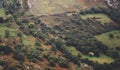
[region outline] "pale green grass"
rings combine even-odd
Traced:
[[[101,64],[106,63],[110,63],[114,61],[115,60],[103,54],[100,54],[100,57],[94,57],[82,54],[82,53],[78,51],[75,47],[69,46],[64,48],[66,48],[66,49],[74,55],[77,56],[79,54],[81,54],[82,58],[88,58],[88,59],[93,61],[96,62],[100,63]]]
[[[10,36],[12,36],[16,37],[18,35],[16,33],[17,29],[15,29],[9,28],[3,25],[0,25],[0,36],[3,37],[5,36],[5,30],[9,30],[10,32]],[[35,40],[35,38],[31,36],[27,36],[24,34],[22,34],[22,41],[25,46],[34,46],[35,44],[34,38]]]
[[[96,19],[97,21],[101,21],[103,25],[105,23],[110,23],[111,21],[111,20],[107,15],[103,14],[88,14],[86,15],[81,15],[81,18],[85,19],[90,18],[95,18],[93,17],[98,18],[100,19]]]
[[[99,64],[108,63],[114,62],[114,59],[111,58],[103,54],[100,54],[100,57],[91,57],[93,56],[89,57],[91,56],[82,55],[83,58],[88,58],[88,59],[93,61],[96,62],[101,63]]]
[[[5,30],[9,30],[10,32],[10,36],[16,36],[16,29],[9,28],[5,26],[0,26],[0,36],[3,37],[4,37],[5,33]]]
[[[17,29],[10,28],[3,25],[0,25],[0,37],[4,37],[5,35],[5,30],[9,30],[10,32],[10,36],[12,36],[16,37],[17,36],[16,31],[17,33]],[[25,46],[34,46],[35,44],[35,38],[31,36],[27,36],[24,34],[22,34],[22,41]]]
[[[0,17],[6,18],[5,12],[4,9],[0,9]]]
[[[4,9],[0,9],[0,17],[3,17],[5,19],[8,17],[12,17],[12,15],[11,14],[7,15],[5,14],[5,10]]]
[[[31,47],[35,46],[35,38],[31,36],[28,36],[24,34],[22,34],[22,43],[26,46],[31,46]]]
[[[81,53],[77,50],[76,49],[76,48],[71,46],[67,46],[66,48],[68,51],[72,53],[72,55],[78,56],[77,55]]]
[[[105,45],[111,48],[118,47],[120,47],[120,34],[120,30],[116,30],[114,31],[109,32],[105,33],[104,33],[100,35],[95,36],[96,39],[101,42]],[[109,39],[109,35],[111,32],[114,36],[115,37],[111,39],[110,37]],[[118,36],[119,38],[117,38]]]

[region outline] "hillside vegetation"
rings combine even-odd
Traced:
[[[117,13],[119,13],[119,9],[114,8],[107,5],[106,1],[102,0],[49,0],[5,0],[2,5],[2,8],[0,8],[0,70],[119,70],[120,68],[120,43],[119,45],[120,39],[120,25],[119,21],[120,15]]]
[[[102,35],[95,36],[97,39],[103,43],[111,48],[120,47],[120,42],[119,44],[120,40],[119,37],[120,39],[120,30],[115,30],[117,31],[113,31],[101,34]],[[113,37],[112,38],[112,36],[113,36]]]

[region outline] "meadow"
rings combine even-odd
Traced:
[[[77,56],[79,54],[81,54],[82,58],[88,58],[88,59],[93,61],[96,62],[101,63],[99,64],[110,63],[114,61],[114,59],[112,59],[112,58],[107,56],[103,54],[100,54],[100,57],[97,57],[85,55],[83,54],[74,47],[70,46],[68,47],[66,47],[68,51],[72,53],[72,55]]]
[[[87,14],[85,15],[81,15],[81,18],[84,19],[92,18],[96,18],[96,20],[101,22],[103,24],[112,22],[112,21],[107,15],[103,14]]]
[[[105,45],[111,48],[120,47],[120,30],[116,30],[112,31],[109,32],[105,33],[104,33],[100,35],[95,36],[96,39],[101,42]],[[109,35],[112,34],[113,34],[114,38],[110,38]]]

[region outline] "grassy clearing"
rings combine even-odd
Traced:
[[[16,37],[17,36],[16,31],[17,33],[17,29],[10,28],[3,25],[0,25],[0,37],[4,37],[5,35],[5,30],[9,30],[10,32],[10,36],[12,36]],[[34,46],[35,45],[35,41],[36,39],[35,38],[31,36],[27,36],[24,34],[22,34],[22,41],[25,46]]]
[[[106,63],[110,63],[114,61],[115,60],[103,54],[100,54],[100,57],[92,57],[84,55],[81,56],[84,58],[88,58],[88,59],[93,61],[96,62],[100,63],[101,64]]]
[[[116,31],[112,31],[110,32],[104,33],[100,35],[95,36],[96,39],[101,42],[105,45],[111,48],[118,47],[120,47],[120,30],[114,30]],[[114,38],[110,39],[112,38],[109,38],[109,34],[113,34],[114,36]]]
[[[77,56],[79,54],[81,54],[82,58],[88,58],[88,59],[93,61],[96,62],[100,63],[101,64],[106,63],[110,63],[114,61],[115,60],[103,54],[100,54],[100,57],[93,57],[85,55],[78,51],[75,47],[70,46],[65,48],[74,55]]]
[[[74,55],[76,56],[81,53],[77,50],[76,49],[75,47],[69,46],[65,48]]]
[[[7,27],[4,25],[0,25],[0,37],[4,37],[5,35],[5,30],[9,30],[10,34],[10,36],[17,37],[17,33],[18,29],[16,27],[15,29]],[[35,41],[36,39],[34,37],[30,36],[26,36],[26,35],[22,33],[22,41],[25,46],[34,46],[35,45]]]
[[[30,47],[35,46],[35,38],[31,36],[27,36],[24,34],[22,34],[22,41],[25,46],[32,46]]]
[[[4,9],[0,9],[0,17],[6,18],[4,17],[6,17]]]
[[[11,37],[12,36],[16,36],[16,33],[17,29],[7,28],[9,27],[4,26],[0,26],[0,36],[3,37],[4,37],[5,34],[5,30],[9,30],[10,32]]]
[[[3,17],[5,19],[9,17],[13,17],[12,16],[11,14],[6,15],[5,12],[5,10],[4,9],[0,9],[0,17]]]
[[[95,20],[100,21],[101,21],[103,25],[105,23],[110,23],[111,21],[111,20],[107,15],[103,14],[88,14],[86,15],[81,15],[81,18],[85,19],[90,18],[95,18],[93,17],[98,18]]]

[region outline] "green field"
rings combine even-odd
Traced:
[[[78,51],[75,47],[70,46],[65,48],[74,55],[77,56],[79,54],[81,54],[82,58],[88,58],[89,60],[93,60],[91,61],[97,62],[101,64],[106,63],[110,63],[114,61],[115,60],[103,54],[100,54],[100,57],[94,57],[82,54],[82,53]]]
[[[101,21],[103,25],[105,23],[110,23],[111,21],[111,20],[107,15],[101,14],[88,14],[86,15],[81,15],[82,20],[83,19],[92,18],[96,17],[94,18],[100,18],[95,20],[100,21]]]
[[[105,45],[111,48],[118,47],[120,47],[120,30],[114,30],[116,31],[112,31],[110,32],[104,33],[100,35],[95,36],[96,39],[101,42]],[[109,34],[113,34],[114,36],[115,37],[111,39],[109,36]]]

